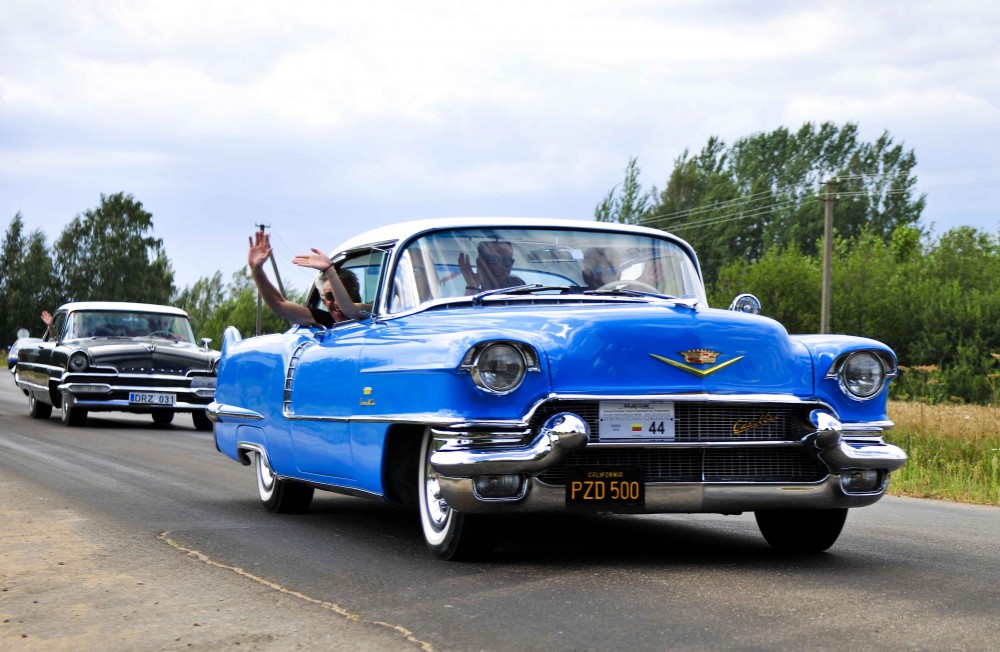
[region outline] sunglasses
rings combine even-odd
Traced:
[[[331,292],[327,292],[323,293],[323,297],[326,301],[330,302],[334,302],[335,300],[335,295]]]
[[[486,263],[491,265],[502,264],[506,266],[512,266],[515,260],[513,256],[502,256],[494,254],[486,254],[482,256],[482,260]]]

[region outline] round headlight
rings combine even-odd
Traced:
[[[76,372],[84,371],[89,365],[89,360],[87,354],[82,351],[76,351],[70,355],[67,365],[70,370]]]
[[[475,366],[477,376],[484,388],[497,393],[507,393],[512,391],[520,385],[525,375],[526,369],[526,364],[523,356],[517,348],[508,344],[499,343],[490,345],[481,352]]]
[[[885,368],[881,358],[871,352],[859,352],[850,356],[844,363],[841,369],[840,375],[842,387],[852,396],[864,399],[869,398],[877,394],[883,386],[885,379]]]

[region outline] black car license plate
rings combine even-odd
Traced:
[[[610,511],[636,511],[644,509],[645,499],[644,471],[641,467],[571,467],[567,469],[566,484],[566,507]]]

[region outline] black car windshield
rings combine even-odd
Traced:
[[[481,292],[538,283],[553,291],[608,292],[627,290],[705,301],[705,292],[695,263],[684,248],[669,239],[641,234],[577,229],[491,228],[442,230],[425,235],[411,242],[401,254],[394,274],[390,312],[395,313],[414,308],[427,301],[473,295]]]
[[[76,311],[70,314],[67,332],[67,339],[78,339],[98,337],[149,338],[160,338],[175,342],[194,343],[194,335],[189,321],[184,315],[178,315],[148,312],[114,311]]]

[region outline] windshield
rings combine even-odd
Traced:
[[[93,337],[122,337],[126,338],[149,337],[164,339],[176,342],[194,343],[194,337],[189,320],[184,315],[177,315],[147,312],[97,311],[77,311],[70,315],[66,339],[77,339]]]
[[[479,292],[529,284],[538,284],[581,291],[610,291],[626,289],[705,301],[705,293],[694,262],[683,248],[670,240],[639,234],[569,229],[497,228],[493,229],[459,229],[435,232],[414,240],[401,254],[395,272],[390,313],[408,310],[430,300],[471,295]]]

